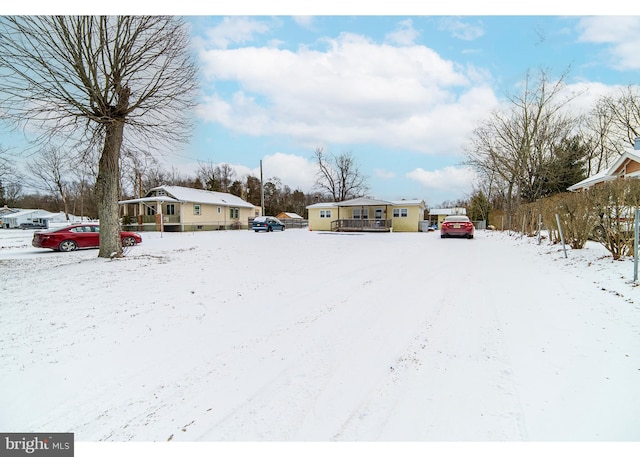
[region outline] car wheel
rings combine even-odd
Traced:
[[[125,237],[122,241],[122,245],[127,247],[134,246],[136,245],[136,241],[135,238],[131,237]]]
[[[446,235],[445,234],[441,234],[440,238],[441,237],[442,238],[446,238]]]
[[[284,231],[285,230],[285,226],[284,225],[281,227],[281,231]]]
[[[273,229],[270,225],[267,230],[268,232],[272,232],[273,230]]]
[[[70,240],[66,240],[62,242],[61,242],[59,246],[59,250],[63,252],[69,252],[77,250],[77,245],[74,241]]]

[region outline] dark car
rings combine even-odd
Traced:
[[[44,229],[48,228],[47,224],[45,223],[29,222],[31,223],[20,223],[19,228],[24,230],[31,229]]]
[[[268,216],[259,216],[254,219],[252,225],[252,229],[256,232],[262,231],[271,232],[274,230],[278,230],[285,231],[285,225],[278,219],[274,217]]]
[[[474,225],[467,216],[457,215],[450,215],[452,216],[447,216],[441,225],[441,238],[454,237],[464,237],[470,239],[474,238]]]
[[[39,248],[47,248],[65,252],[88,248],[98,248],[100,243],[98,224],[77,224],[59,228],[53,229],[45,231],[35,232],[32,241],[32,246]],[[134,232],[123,231],[120,233],[122,246],[133,246],[142,242],[141,236]]]

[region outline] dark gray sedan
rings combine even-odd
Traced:
[[[285,231],[285,225],[278,219],[274,217],[268,216],[259,216],[254,219],[252,225],[252,229],[256,232],[262,231],[271,232],[275,230]]]

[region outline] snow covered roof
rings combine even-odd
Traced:
[[[12,213],[7,214],[3,214],[3,217],[7,219],[10,218],[18,218],[35,214],[39,217],[44,218],[53,214],[48,211],[40,209],[22,209]]]
[[[567,190],[571,191],[575,191],[586,188],[590,187],[598,183],[607,181],[615,179],[617,177],[609,175],[609,170],[601,172],[585,179],[567,188]]]
[[[249,208],[255,208],[252,204],[247,202],[241,198],[228,193],[210,191],[199,189],[176,186],[159,186],[150,190],[145,197],[136,199],[121,201],[118,203],[161,202],[192,202],[196,203]]]
[[[424,201],[419,199],[401,200],[388,201],[369,198],[358,198],[341,202],[330,202],[318,203],[307,206],[307,209],[322,208],[348,207],[371,206],[417,206],[424,205]]]
[[[433,216],[438,215],[466,215],[466,208],[434,208],[436,209],[430,209],[429,214]]]
[[[281,217],[281,215],[285,215],[283,216],[289,218],[294,219],[303,219],[303,217],[295,213],[289,212],[283,212],[278,215],[278,217]]]

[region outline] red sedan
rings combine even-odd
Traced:
[[[474,235],[474,225],[467,216],[454,215],[452,216],[447,216],[441,226],[441,238],[445,238],[453,236],[461,237],[465,237],[469,239],[472,239]]]
[[[78,224],[59,228],[35,232],[32,241],[32,246],[39,248],[47,248],[67,252],[85,248],[98,248],[100,243],[99,236],[99,225],[95,224]],[[123,231],[121,235],[122,246],[133,246],[142,242],[142,238],[138,233]]]

